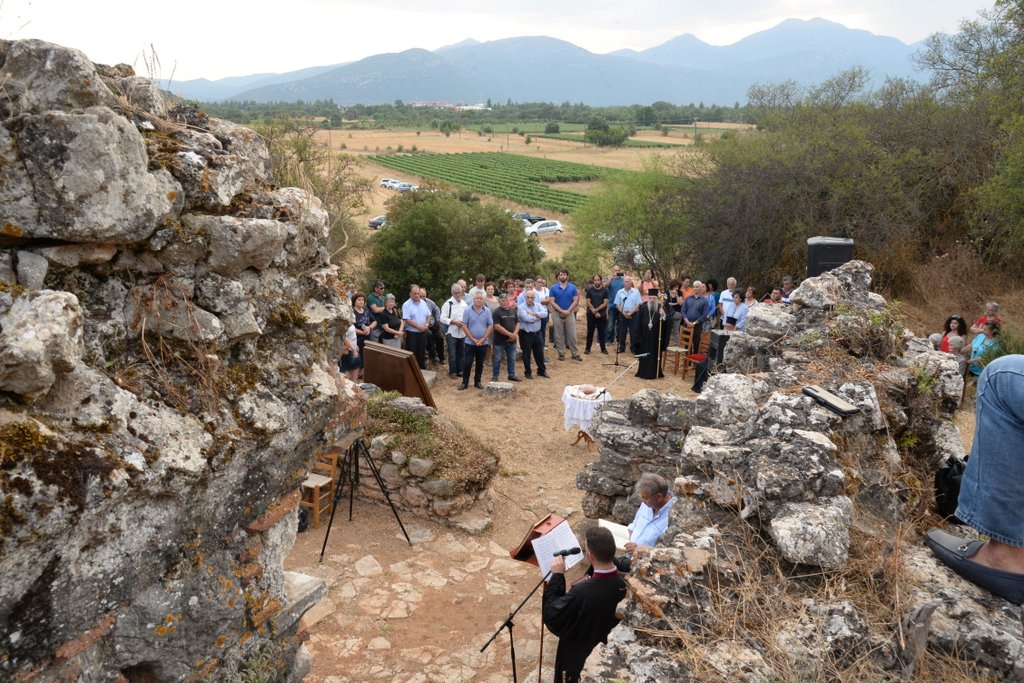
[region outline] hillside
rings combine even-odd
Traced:
[[[605,106],[664,101],[680,104],[699,102],[726,104],[745,100],[748,88],[755,82],[792,80],[808,86],[851,66],[863,66],[872,72],[875,85],[880,85],[887,76],[917,78],[911,58],[916,46],[821,19],[805,20],[790,19],[771,29],[759,32],[728,46],[712,46],[686,34],[646,50],[595,54],[566,41],[544,36],[517,37],[486,42],[466,41],[430,52],[420,49],[371,56],[353,63],[267,76],[179,82],[169,86],[174,93],[191,99],[278,101],[332,99],[340,105],[402,101],[441,101],[471,103],[493,100],[576,102]]]

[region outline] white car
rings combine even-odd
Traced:
[[[415,191],[419,189],[419,185],[407,182],[400,182],[396,188],[398,192],[402,192]]]
[[[396,189],[400,185],[402,181],[395,179],[387,178],[383,178],[380,182],[380,187],[387,189]]]
[[[542,233],[563,233],[563,227],[559,220],[544,220],[524,227],[527,236],[532,237],[536,237]]]

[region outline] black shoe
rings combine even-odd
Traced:
[[[529,380],[532,380],[534,377],[532,373],[527,373],[526,375],[525,373],[525,378]]]
[[[485,387],[480,383],[474,383],[474,388],[483,390],[482,389]]]
[[[509,377],[508,380],[514,382],[519,382],[521,381],[519,377],[518,377],[512,376],[514,377]]]
[[[538,376],[546,378],[550,378],[550,375],[546,373],[546,371],[542,372],[537,372]]]
[[[468,389],[468,384],[462,383],[458,388],[459,391]]]
[[[559,354],[558,356],[558,360],[560,361],[564,361],[565,359],[565,355],[563,354]]]
[[[589,355],[590,355],[591,351],[589,348],[587,349],[585,349],[584,354]]]
[[[606,348],[602,348],[601,351],[602,354],[607,355],[609,353]]]
[[[577,354],[578,355],[573,355],[572,358],[574,360],[582,362],[583,360],[581,356]]]
[[[932,529],[927,533],[925,541],[939,561],[967,580],[1001,598],[1018,605],[1024,604],[1024,574],[1017,573],[991,568],[976,562],[971,559],[985,543],[979,540],[962,539],[937,529]]]

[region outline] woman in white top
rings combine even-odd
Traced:
[[[744,294],[737,289],[733,291],[731,301],[727,301],[723,303],[724,324],[724,329],[728,331],[744,331],[748,309],[748,305],[744,301]]]

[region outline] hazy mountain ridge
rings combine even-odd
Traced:
[[[210,81],[203,79],[170,84],[171,91],[188,98],[206,100],[226,99],[272,101],[332,99],[340,104],[429,101],[473,103],[491,100],[578,102],[601,106],[667,101],[679,104],[698,102],[725,104],[745,100],[749,85],[791,79],[807,86],[854,65],[870,69],[877,87],[889,76],[921,79],[911,60],[917,46],[822,19],[803,20],[791,19],[726,46],[711,46],[691,34],[683,34],[644,51],[623,50],[597,55],[566,41],[544,36],[517,37],[485,42],[469,39],[431,51],[415,48],[401,52],[374,55],[355,62],[306,69],[280,74],[261,74]]]

